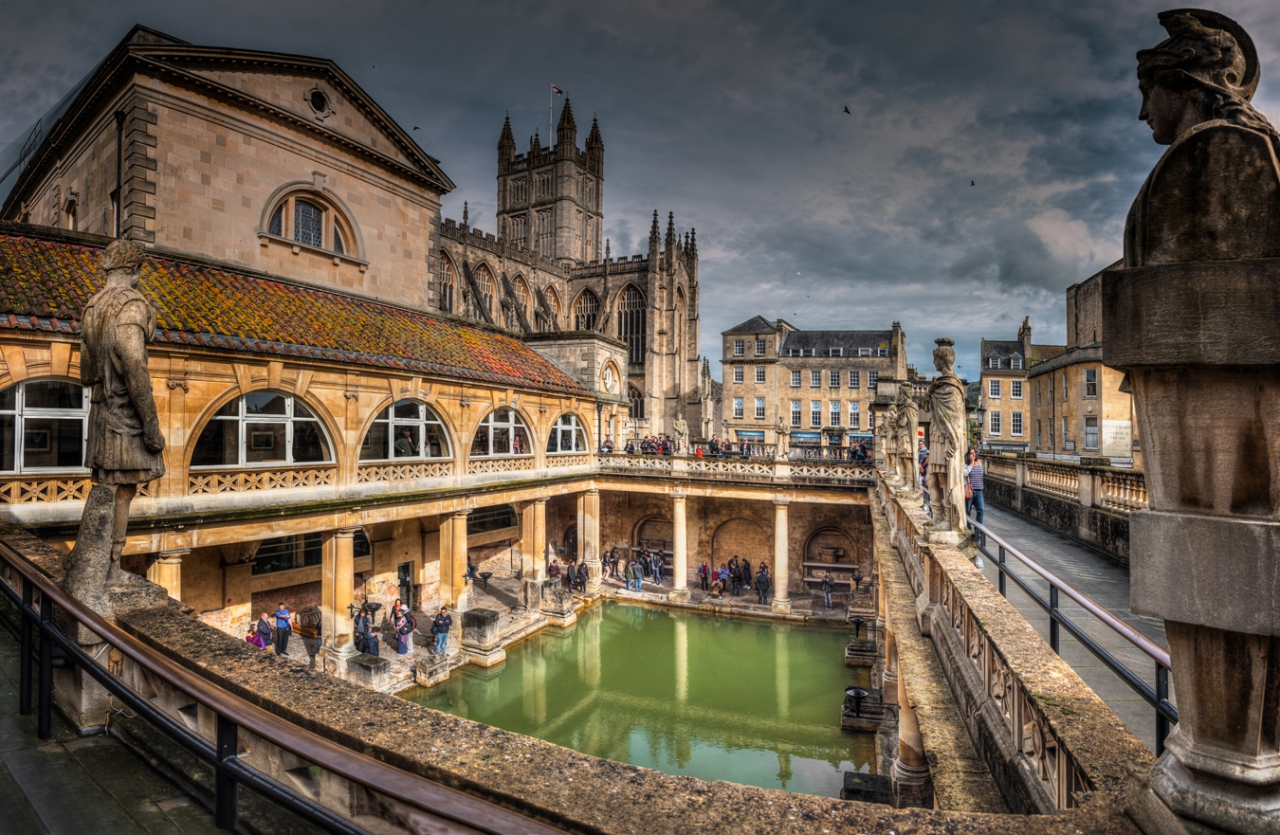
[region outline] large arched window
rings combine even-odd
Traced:
[[[375,419],[361,446],[360,461],[389,460],[446,459],[452,455],[446,431],[439,417],[429,406],[413,400],[401,400],[381,411]]]
[[[319,192],[309,191],[300,191],[286,195],[277,202],[270,214],[266,233],[310,247],[327,250],[339,255],[356,256],[356,237],[350,222],[332,201]]]
[[[493,313],[493,302],[495,295],[495,285],[492,275],[486,267],[480,266],[475,272],[475,282],[480,296],[476,302],[478,307],[491,317]]]
[[[0,390],[0,472],[10,473],[84,469],[85,444],[90,390],[77,382],[54,380],[31,380]]]
[[[529,287],[525,281],[521,276],[517,276],[512,283],[515,303],[520,312],[527,318],[530,310],[530,301],[531,297]]]
[[[300,400],[290,395],[269,391],[261,391],[247,394],[230,402],[217,411],[201,433],[195,445],[191,462],[191,467],[281,465],[331,462],[333,458],[330,443],[324,428],[313,412]]]
[[[551,431],[546,448],[547,453],[559,453],[582,452],[588,451],[587,440],[585,431],[577,416],[571,413],[566,413],[554,425]]]
[[[618,334],[620,339],[628,344],[628,362],[634,364],[643,363],[646,343],[647,315],[645,298],[641,291],[633,285],[629,285],[620,295],[618,305]]]
[[[484,457],[532,455],[529,433],[525,423],[517,411],[508,407],[501,407],[492,411],[481,423],[473,440],[470,454],[471,458]]]
[[[448,312],[454,312],[456,280],[457,273],[451,260],[445,253],[440,252],[439,287],[439,306],[441,310]]]
[[[574,331],[589,331],[595,329],[600,307],[599,298],[589,289],[585,289],[579,297],[574,308]]]
[[[639,389],[632,385],[628,385],[628,393],[630,404],[629,417],[636,419],[645,419],[645,400],[643,392]]]
[[[548,329],[550,331],[555,331],[560,328],[561,316],[561,309],[560,300],[557,293],[553,287],[548,286],[544,291],[544,295],[551,318]]]

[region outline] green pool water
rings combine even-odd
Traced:
[[[875,770],[873,735],[843,733],[838,726],[844,687],[868,684],[868,671],[842,665],[847,631],[715,617],[622,603],[609,603],[586,610],[569,630],[550,629],[510,650],[505,664],[487,671],[467,665],[440,686],[410,690],[404,696],[424,706],[547,741],[591,755],[676,774],[825,796],[839,796],[844,771]]]

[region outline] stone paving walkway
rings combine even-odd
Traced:
[[[210,816],[115,739],[105,735],[79,738],[54,709],[53,736],[49,741],[36,738],[36,715],[18,715],[18,645],[8,630],[0,626],[0,832],[18,835],[163,835],[211,835],[218,832]]]
[[[1001,509],[987,505],[984,524],[1028,556],[1162,647],[1168,648],[1162,620],[1135,615],[1129,608],[1129,570],[1065,537]],[[1060,654],[1092,689],[1121,717],[1136,736],[1154,752],[1156,719],[1153,708],[1063,628],[1060,641]],[[1144,653],[1062,594],[1060,609],[1086,633],[1152,687],[1155,683],[1155,663]],[[1049,634],[1049,615],[1011,581],[1007,581],[1007,598],[1047,642]],[[1011,556],[1006,563],[1047,600],[1048,584]],[[995,585],[999,576],[993,560],[985,559],[984,575]],[[1176,704],[1170,676],[1170,701]],[[994,542],[988,550],[996,554]]]

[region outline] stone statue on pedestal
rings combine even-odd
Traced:
[[[81,378],[92,387],[85,465],[91,472],[91,487],[74,548],[68,558],[66,590],[89,605],[100,606],[107,587],[125,584],[131,578],[120,566],[130,507],[138,487],[161,477],[165,471],[162,453],[166,442],[161,433],[147,365],[147,345],[156,329],[157,315],[149,301],[137,290],[145,251],[138,242],[117,240],[109,245],[100,258],[107,285],[90,299],[81,318]]]
[[[890,403],[884,411],[881,422],[882,438],[882,445],[886,477],[889,482],[896,484],[899,479],[897,463],[898,452],[897,445],[897,433],[898,411],[896,403]]]
[[[919,489],[918,466],[915,447],[918,430],[919,407],[911,393],[909,385],[904,383],[899,386],[896,404],[897,408],[897,470],[905,485],[913,491]]]
[[[673,424],[673,428],[675,433],[675,453],[682,453],[687,451],[688,437],[689,435],[688,424],[682,416],[676,418]]]
[[[935,341],[938,346],[933,353],[935,367],[938,374],[925,393],[921,406],[930,410],[932,418],[929,441],[930,457],[926,483],[934,528],[944,531],[965,531],[963,480],[964,459],[966,452],[966,389],[954,373],[955,356],[952,339],[940,338]]]
[[[1158,15],[1169,38],[1137,55],[1141,110],[1156,143],[1169,146],[1140,189],[1126,220],[1123,267],[1104,272],[1102,305],[1107,364],[1125,372],[1122,390],[1131,391],[1142,447],[1150,507],[1130,515],[1131,605],[1135,614],[1164,618],[1181,718],[1155,767],[1129,788],[1130,815],[1147,833],[1280,833],[1280,699],[1280,601],[1274,593],[1280,554],[1280,239],[1280,134],[1250,103],[1260,77],[1258,55],[1248,34],[1235,21],[1215,12],[1180,8]]]
[[[775,457],[778,459],[785,459],[788,455],[790,439],[790,427],[780,414],[775,428],[776,436],[776,444]]]

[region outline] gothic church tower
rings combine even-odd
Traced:
[[[595,119],[583,150],[577,147],[577,129],[570,102],[566,97],[557,128],[555,145],[544,149],[537,134],[532,138],[528,152],[518,156],[509,117],[505,120],[498,146],[498,238],[542,255],[567,268],[600,261],[602,254],[602,229],[604,145]]]

